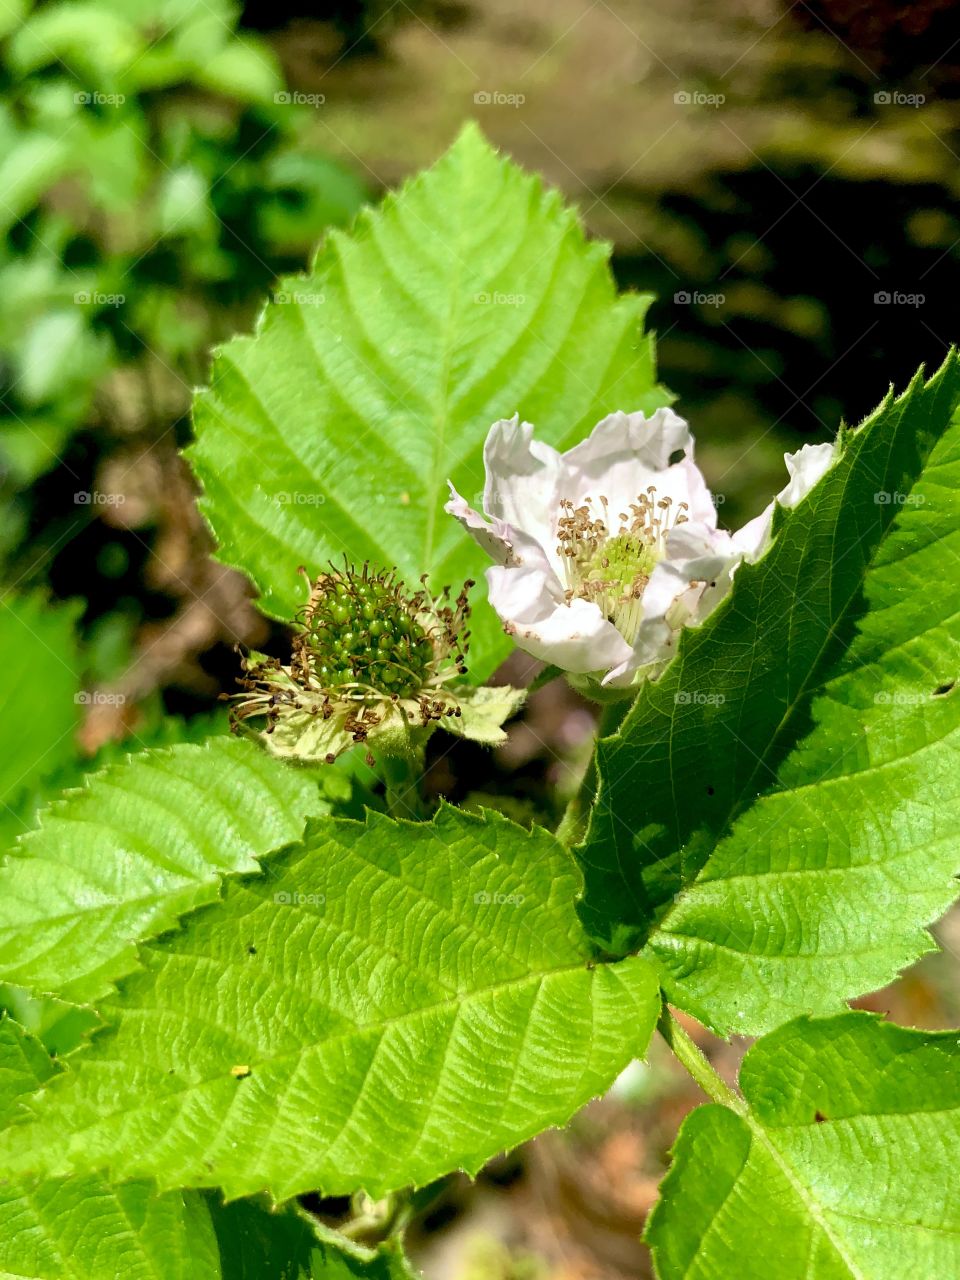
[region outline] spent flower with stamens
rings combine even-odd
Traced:
[[[563,454],[533,438],[533,427],[515,418],[494,423],[485,445],[484,517],[452,488],[447,508],[497,563],[486,571],[490,601],[518,646],[567,672],[584,690],[603,697],[657,674],[673,654],[680,629],[701,621],[728,591],[738,564],[759,557],[769,543],[774,503],[736,534],[718,529],[716,504],[693,457],[694,441],[686,423],[666,407],[651,415],[615,413],[600,421],[588,438]],[[785,459],[792,479],[775,499],[783,506],[794,506],[823,474],[834,458],[834,445],[808,445]]]
[[[377,742],[384,754],[404,754],[418,730],[420,739],[441,721],[454,733],[491,744],[503,740],[502,721],[521,704],[523,693],[509,688],[479,689],[465,685],[470,580],[453,601],[448,587],[435,597],[427,591],[425,574],[418,590],[410,591],[393,570],[354,569],[345,561],[343,568],[333,566],[310,582],[307,602],[297,616],[289,665],[258,653],[243,657],[242,692],[233,698],[232,721],[236,731],[249,719],[263,718],[265,741],[273,754],[330,763],[353,744]]]

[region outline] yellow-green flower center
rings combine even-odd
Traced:
[[[601,496],[596,503],[588,497],[579,507],[569,500],[562,501],[558,525],[558,552],[566,566],[567,600],[578,598],[592,601],[630,643],[635,639],[642,617],[641,598],[654,567],[665,553],[665,538],[670,529],[687,521],[687,503],[674,504],[669,497],[657,499],[655,487],[651,486],[630,505],[628,511],[618,513],[619,527],[615,529],[610,517],[608,500]]]

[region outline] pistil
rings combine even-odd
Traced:
[[[558,554],[562,557],[565,569],[567,601],[577,598],[592,601],[630,643],[637,636],[642,616],[641,598],[654,567],[665,553],[665,541],[670,530],[687,521],[688,503],[680,502],[675,507],[669,495],[658,499],[655,486],[651,486],[630,505],[628,511],[618,513],[619,526],[614,530],[607,497],[601,496],[595,501],[587,496],[579,506],[569,499],[562,500],[558,524]]]
[[[297,618],[289,667],[259,654],[243,659],[242,693],[234,700],[233,725],[252,717],[266,717],[265,732],[270,735],[285,715],[300,713],[328,720],[335,715],[349,741],[364,742],[394,708],[407,720],[424,726],[445,716],[459,716],[462,710],[448,684],[466,674],[468,591],[474,584],[468,581],[452,604],[448,587],[436,599],[427,593],[425,574],[417,591],[410,592],[392,570],[372,571],[368,563],[358,571],[345,562],[343,569],[333,566],[310,583],[309,599]]]

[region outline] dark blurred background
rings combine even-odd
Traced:
[[[0,663],[4,667],[0,834],[6,844],[33,825],[37,808],[92,766],[141,745],[194,739],[224,725],[216,694],[233,684],[237,646],[283,643],[253,607],[245,581],[214,563],[179,450],[189,439],[190,390],[205,380],[211,346],[251,324],[278,274],[303,269],[325,227],[348,224],[360,205],[436,158],[470,116],[521,163],[564,190],[592,233],[611,241],[620,285],[653,293],[661,375],[697,432],[702,462],[730,525],[756,512],[782,482],[782,452],[833,435],[841,418],[854,423],[921,364],[936,366],[955,337],[959,278],[960,16],[953,0],[865,3],[854,0],[674,0],[669,6],[618,0],[346,0],[332,4],[215,0],[0,0]],[[417,1254],[430,1280],[602,1280],[649,1274],[639,1235],[680,1116],[697,1098],[656,1051],[562,1135],[550,1134],[491,1167],[474,1188],[454,1178],[437,1189],[416,1225]],[[430,788],[471,804],[513,791],[512,816],[542,812],[581,768],[593,728],[589,711],[557,683],[539,693],[496,757],[463,747],[434,751]],[[946,952],[868,1003],[921,1026],[957,1022],[955,921],[941,926]],[[46,1011],[0,991],[52,1043],[69,1034]],[[27,722],[38,746],[26,774],[16,764],[17,736]],[[742,1045],[719,1050],[718,1067],[732,1074]]]

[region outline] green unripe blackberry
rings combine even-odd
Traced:
[[[294,668],[303,680],[361,698],[385,691],[392,699],[414,699],[437,684],[443,666],[461,669],[463,648],[458,635],[466,616],[465,596],[458,601],[456,610],[438,605],[421,590],[411,593],[392,571],[372,572],[368,563],[359,571],[346,564],[320,575],[312,585],[310,599],[302,615],[302,631],[294,643]]]
[[[358,570],[345,561],[343,568],[333,566],[310,583],[310,598],[297,619],[289,667],[261,654],[244,659],[243,692],[235,696],[231,723],[237,731],[245,719],[266,718],[265,735],[279,744],[275,753],[310,758],[310,751],[330,763],[353,743],[392,740],[389,735],[427,727],[446,717],[461,718],[464,687],[455,687],[465,673],[469,581],[453,602],[448,588],[435,598],[425,590],[426,576],[413,592],[397,578],[395,570],[372,572],[368,563]]]

